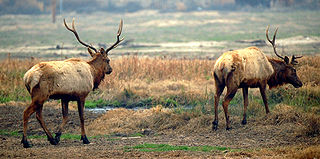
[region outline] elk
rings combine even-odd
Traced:
[[[242,90],[244,101],[244,108],[242,124],[244,125],[247,123],[246,116],[246,112],[248,104],[248,88],[259,88],[265,107],[266,114],[270,113],[265,91],[268,84],[269,89],[286,84],[290,84],[297,88],[301,87],[302,83],[296,73],[296,71],[293,66],[299,63],[295,60],[303,56],[297,57],[293,55],[290,62],[287,56],[283,57],[278,54],[276,50],[275,40],[278,28],[274,32],[273,40],[271,41],[268,36],[269,25],[266,30],[266,37],[273,47],[274,52],[281,60],[273,58],[267,58],[265,54],[257,47],[250,47],[243,49],[226,52],[221,55],[217,60],[214,66],[215,91],[214,100],[214,108],[215,118],[212,124],[213,125],[212,129],[217,131],[218,125],[218,109],[219,99],[225,87],[227,87],[227,91],[222,104],[226,120],[226,129],[230,130],[230,123],[228,109],[228,105],[240,87]]]
[[[81,137],[83,144],[88,144],[90,143],[86,135],[84,125],[84,107],[85,99],[90,91],[98,87],[100,83],[104,78],[106,74],[110,74],[112,70],[108,56],[109,51],[117,47],[120,42],[124,40],[120,38],[123,22],[121,19],[118,30],[116,42],[108,48],[106,50],[101,47],[99,51],[93,47],[81,41],[75,27],[73,18],[72,25],[72,29],[68,27],[64,18],[64,24],[67,30],[71,31],[75,36],[79,43],[87,47],[88,51],[91,56],[91,60],[87,61],[81,59],[73,58],[62,61],[58,61],[42,62],[35,65],[29,70],[25,74],[23,79],[26,87],[32,99],[31,104],[24,110],[23,117],[23,136],[21,142],[26,149],[32,146],[27,140],[27,136],[28,118],[36,111],[36,118],[45,132],[49,142],[53,145],[58,145],[64,127],[68,120],[68,105],[69,101],[77,101],[79,117],[80,117]],[[61,99],[63,119],[54,138],[48,130],[43,119],[42,115],[43,103],[49,99]]]

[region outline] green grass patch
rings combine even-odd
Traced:
[[[299,88],[301,89],[291,88],[288,89],[281,87],[280,88],[273,90],[270,92],[269,97],[271,103],[281,103],[298,107],[298,108],[302,108],[304,111],[308,111],[313,107],[318,107],[320,104],[320,91],[310,89],[306,88]]]
[[[2,130],[0,130],[0,135],[9,136],[18,137],[22,137],[22,133],[19,133],[21,132],[14,130],[16,131],[12,131],[4,129]],[[81,135],[72,134],[68,133],[64,133],[66,134],[62,134],[60,138],[62,139],[79,140],[81,139]],[[33,139],[46,138],[48,137],[44,134],[42,135],[28,135],[28,138]],[[102,135],[100,135],[96,136],[88,137],[89,139],[96,138],[106,137],[106,138],[111,136],[106,135],[100,136]]]
[[[143,143],[145,144],[141,144],[134,146],[128,146],[124,147],[124,150],[128,152],[133,151],[152,152],[156,152],[175,151],[199,151],[204,152],[221,151],[226,151],[226,150],[230,151],[234,151],[236,149],[226,148],[228,147],[210,146],[184,146],[186,145],[178,146],[166,144],[161,144]]]
[[[136,133],[129,135],[129,137],[143,137],[144,135],[140,133]]]
[[[4,129],[5,130],[0,130],[0,135],[11,136],[21,136],[18,131],[11,131]]]

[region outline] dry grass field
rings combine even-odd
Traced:
[[[76,27],[83,40],[98,46],[98,43],[113,43],[115,31],[121,17],[125,20],[123,34],[128,41],[127,45],[121,45],[110,55],[113,72],[105,77],[98,89],[90,93],[87,98],[85,111],[87,135],[92,144],[83,146],[79,141],[79,120],[75,103],[70,104],[70,120],[66,127],[65,133],[60,144],[54,147],[48,143],[40,126],[33,115],[30,120],[29,128],[30,140],[35,146],[30,149],[23,149],[20,143],[22,127],[22,111],[30,102],[30,97],[25,88],[22,79],[25,72],[35,64],[42,61],[59,60],[69,57],[88,59],[85,49],[80,46],[61,24],[50,24],[49,16],[6,15],[0,16],[0,138],[0,158],[104,158],[277,158],[320,158],[320,64],[319,11],[271,12],[213,12],[169,13],[158,13],[152,10],[128,14],[115,14],[97,13],[86,15],[72,13],[58,17],[58,21],[65,17],[71,23],[71,17],[76,17]],[[239,91],[229,106],[231,118],[232,131],[225,131],[225,122],[220,122],[218,131],[212,132],[214,84],[212,69],[216,58],[225,51],[254,45],[260,48],[269,56],[273,56],[272,47],[264,43],[265,35],[265,27],[269,24],[274,28],[279,25],[279,31],[277,41],[279,53],[286,55],[305,55],[298,60],[297,73],[304,85],[298,89],[288,85],[266,91],[271,110],[270,115],[265,115],[263,103],[257,89],[249,89],[248,124],[244,126],[240,124],[243,106],[241,91]],[[61,121],[60,101],[48,101],[44,108],[44,118],[50,130],[54,132]],[[113,111],[95,112],[92,108],[113,107]],[[224,121],[224,115],[221,107],[219,107],[219,119]]]
[[[222,157],[229,158],[310,158],[319,157],[320,127],[320,111],[319,107],[320,91],[319,87],[320,75],[320,57],[314,56],[301,58],[297,71],[304,85],[302,88],[296,89],[291,86],[285,86],[267,91],[269,100],[272,104],[271,114],[266,116],[259,94],[255,89],[251,90],[248,111],[249,116],[248,125],[244,126],[240,124],[242,105],[242,96],[238,95],[230,107],[231,111],[232,131],[226,131],[222,121],[218,131],[211,131],[211,123],[213,119],[212,110],[213,82],[211,70],[215,60],[146,58],[133,56],[114,59],[111,64],[114,68],[114,72],[105,79],[99,89],[90,94],[88,100],[116,101],[129,104],[143,102],[140,106],[153,108],[138,110],[132,110],[120,108],[101,113],[86,111],[86,128],[93,144],[85,148],[78,142],[79,124],[75,103],[71,103],[70,110],[71,120],[64,131],[72,137],[64,137],[58,146],[51,146],[45,139],[44,134],[35,117],[31,117],[29,134],[36,136],[30,139],[36,146],[29,151],[25,151],[20,144],[21,118],[24,107],[28,104],[30,99],[23,85],[22,78],[25,71],[34,64],[42,61],[38,59],[7,59],[0,62],[1,82],[1,98],[4,103],[0,107],[2,113],[0,117],[2,142],[0,156],[5,157],[43,157],[43,153],[48,157],[76,157],[78,153],[83,157],[132,157],[189,158],[197,158],[201,157],[210,158]],[[44,109],[44,116],[49,128],[54,131],[61,120],[60,106],[58,102],[51,101],[47,103]],[[208,151],[200,150],[189,151],[183,150],[153,150],[152,147],[163,144],[175,146],[197,147],[206,146],[229,150],[212,150]],[[146,152],[132,147],[152,143],[151,148]],[[74,153],[68,155],[56,154],[61,151],[61,147]],[[218,115],[223,122],[224,117],[221,111]],[[47,146],[51,147],[52,151],[43,150]],[[112,106],[118,105],[114,103],[106,103]],[[188,105],[189,109],[183,109]]]

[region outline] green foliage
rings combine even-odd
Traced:
[[[30,96],[27,94],[25,89],[23,88],[19,88],[19,87],[14,89],[8,90],[0,90],[0,103],[3,103],[11,101],[26,101],[30,100]]]
[[[5,130],[0,130],[0,135],[11,136],[20,136],[19,132],[17,131],[11,131],[4,129]]]
[[[320,91],[318,90],[313,90],[309,88],[302,88],[298,89],[294,88],[286,88],[280,87],[280,88],[272,90],[270,93],[269,98],[270,103],[280,103],[280,102],[285,104],[295,106],[299,108],[301,108],[305,111],[309,111],[312,107],[315,107],[320,105]]]
[[[99,100],[95,100],[93,101],[87,100],[85,103],[85,107],[87,108],[91,108],[102,107],[106,105],[106,102],[104,100],[100,99]]]
[[[140,133],[136,133],[129,135],[129,137],[143,137],[144,135]]]
[[[177,146],[165,144],[161,144],[143,143],[145,144],[141,144],[134,146],[128,146],[124,147],[124,150],[127,151],[131,151],[136,150],[146,152],[155,152],[174,151],[179,151],[177,150],[184,151],[198,151],[205,152],[220,151],[233,150],[231,149],[226,147],[212,146]]]

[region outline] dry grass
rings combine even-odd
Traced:
[[[298,151],[292,153],[292,154],[288,156],[288,158],[305,159],[316,159],[320,158],[320,145],[315,145],[317,146],[311,146],[303,149],[297,150]]]
[[[113,73],[107,76],[100,86],[100,90],[90,94],[87,100],[95,100],[99,99],[110,100],[122,100],[124,95],[124,91],[128,90],[133,94],[136,100],[145,99],[151,97],[156,100],[163,98],[173,97],[178,102],[182,104],[187,104],[196,101],[208,101],[212,100],[214,89],[214,81],[212,73],[212,69],[215,61],[211,60],[187,59],[146,58],[134,56],[123,56],[110,62],[114,70]],[[0,62],[0,92],[1,102],[7,102],[11,100],[21,101],[25,101],[30,98],[23,84],[22,78],[24,74],[31,66],[41,61],[37,59],[18,60],[9,58]],[[305,96],[302,100],[316,100],[319,98],[320,68],[320,57],[315,56],[311,57],[305,57],[300,60],[300,65],[297,69],[298,74],[305,85],[299,89],[292,89],[292,87],[283,87],[288,95],[295,96],[300,95],[299,92],[304,92]]]
[[[6,102],[14,100],[14,101],[25,100],[28,96],[28,94],[25,88],[24,89],[24,84],[22,79],[25,72],[35,64],[39,62],[39,60],[34,59],[28,60],[24,60],[10,59],[9,55],[7,59],[0,62],[0,102]]]
[[[151,98],[155,101],[162,101],[170,98],[183,105],[189,105],[190,103],[211,104],[214,90],[214,80],[212,74],[212,69],[215,61],[211,60],[187,59],[145,58],[140,58],[136,56],[123,56],[110,62],[114,70],[113,73],[107,76],[100,86],[100,90],[90,94],[87,100],[96,100],[100,99],[112,101],[114,100],[121,101],[130,99],[128,100],[138,101],[149,98]],[[320,57],[316,56],[312,57],[305,57],[300,60],[300,65],[297,69],[298,74],[305,85],[299,89],[294,89],[289,86],[281,87],[272,92],[275,94],[285,94],[285,98],[289,99],[294,98],[300,103],[309,106],[315,106],[319,100],[320,93],[319,89],[320,77]],[[0,62],[0,102],[17,101],[26,101],[30,98],[23,84],[22,77],[27,70],[40,60],[36,59],[18,60],[9,58]],[[132,95],[127,97],[126,91],[129,91]],[[251,110],[256,113],[259,110]],[[256,102],[251,100],[250,102]]]
[[[160,105],[149,109],[137,110],[131,110],[122,108],[111,110],[107,112],[88,126],[89,133],[97,135],[106,134],[113,134],[117,133],[132,134],[138,132],[142,132],[146,129],[150,129],[155,132],[160,133],[180,132],[181,133],[185,132],[192,133],[197,133],[205,131],[211,126],[212,118],[210,115],[201,115],[198,113],[193,112],[189,112],[173,113],[174,111],[172,109],[164,108]]]
[[[201,100],[212,101],[212,98],[214,90],[212,72],[214,61],[208,60],[176,59],[146,58],[141,58],[134,56],[129,57],[122,57],[111,61],[111,64],[114,69],[113,73],[107,76],[100,86],[100,90],[90,93],[89,100],[101,99],[108,100],[120,100],[125,97],[124,90],[127,90],[134,95],[126,98],[134,98],[134,101],[151,97],[156,100],[160,100],[167,97],[174,96],[176,101],[183,104]],[[318,143],[320,134],[320,111],[318,102],[320,97],[320,57],[317,56],[313,57],[305,57],[300,60],[300,65],[297,69],[298,74],[305,85],[299,89],[295,89],[290,86],[284,86],[268,93],[281,96],[281,100],[289,102],[299,102],[309,109],[300,109],[299,104],[295,106],[284,104],[276,105],[269,115],[265,116],[264,107],[261,102],[261,96],[257,94],[259,101],[254,97],[250,97],[248,112],[255,115],[249,117],[250,123],[250,127],[239,127],[235,128],[235,132],[241,131],[250,132],[255,135],[266,133],[266,129],[281,139],[292,138],[304,139],[304,141],[311,139],[313,143]],[[212,116],[210,111],[212,102],[196,104],[194,108],[189,111],[182,111],[169,109],[159,105],[150,109],[142,110],[115,109],[107,112],[86,127],[89,134],[95,135],[119,133],[128,134],[132,134],[149,129],[156,133],[204,134],[205,133],[209,134],[211,129]],[[3,102],[8,102],[2,99],[22,101],[30,98],[23,84],[22,78],[24,74],[31,66],[40,61],[36,59],[28,60],[7,59],[0,62],[0,96]],[[282,153],[287,154],[288,158],[319,158],[319,146],[315,145],[307,148],[281,148],[276,150],[263,150],[260,155],[249,152],[243,156],[247,156],[251,154],[254,156],[269,157],[268,153],[275,154]],[[236,103],[236,106],[229,106],[233,111],[242,112],[241,104]],[[236,122],[240,121],[241,115],[232,115],[233,126],[237,126]],[[224,114],[220,112],[220,127],[224,128]],[[269,101],[274,100],[270,95]],[[51,105],[58,105],[58,103],[48,104]]]
[[[191,99],[198,95],[202,96],[205,91],[212,91],[213,89],[212,69],[215,61],[207,60],[199,60],[177,59],[146,58],[139,58],[134,56],[132,57],[122,57],[111,62],[111,64],[114,69],[113,73],[105,78],[104,82],[99,86],[104,93],[104,99],[113,99],[116,94],[120,94],[124,89],[128,89],[141,97],[151,96],[157,98],[164,95],[178,95],[182,93],[189,94]]]

